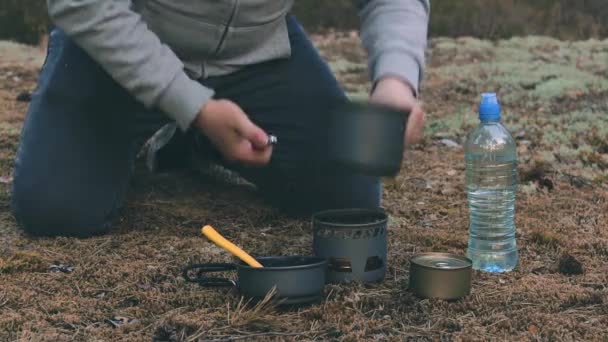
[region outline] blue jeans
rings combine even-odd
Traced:
[[[15,164],[12,203],[13,212],[22,228],[32,235],[56,235],[89,236],[106,232],[111,226],[113,216],[124,202],[136,155],[145,140],[170,121],[162,112],[145,108],[112,79],[108,74],[62,32],[56,29],[51,34],[47,56],[25,120]],[[292,57],[249,66],[231,75],[203,79],[199,82],[216,90],[216,97],[229,99],[239,104],[256,124],[279,137],[270,164],[262,168],[248,168],[230,164],[232,169],[256,185],[261,195],[279,208],[296,215],[309,215],[316,210],[352,207],[379,207],[381,197],[381,184],[378,178],[340,172],[314,164],[315,155],[323,152],[324,130],[320,120],[330,107],[347,99],[325,62],[324,63],[294,17],[287,17]],[[202,153],[217,153],[211,145],[203,143]],[[181,136],[182,141],[189,142],[184,137],[198,134],[189,132]],[[177,148],[172,153],[187,150]]]

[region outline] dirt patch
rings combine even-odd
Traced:
[[[568,69],[575,68],[575,54],[602,53],[601,42],[565,43],[533,37],[491,43],[469,39],[433,41],[429,68],[422,97],[429,119],[425,143],[407,151],[401,175],[385,183],[384,204],[389,215],[387,279],[376,285],[327,285],[324,303],[296,310],[283,311],[267,304],[250,307],[230,289],[204,289],[181,278],[181,268],[191,262],[232,262],[233,258],[201,237],[199,228],[208,223],[255,255],[304,255],[312,253],[312,223],[288,219],[260,201],[247,186],[225,184],[192,172],[150,175],[139,164],[126,207],[111,234],[88,239],[32,239],[20,234],[10,211],[10,173],[27,102],[15,101],[20,92],[34,90],[39,65],[0,64],[0,178],[0,219],[0,340],[56,341],[61,340],[180,341],[214,340],[397,340],[604,340],[608,321],[608,216],[608,178],[605,171],[606,96],[601,84],[580,88],[583,95],[569,94],[571,82],[551,79],[528,90],[521,86],[542,80],[556,65],[539,66],[536,74],[527,77],[536,60],[551,58],[572,81],[586,73]],[[468,236],[468,215],[464,185],[463,139],[476,122],[475,109],[478,94],[492,85],[501,85],[507,125],[518,137],[520,184],[516,212],[520,264],[514,272],[501,275],[474,273],[472,295],[457,302],[418,299],[407,289],[410,257],[429,250],[464,254]],[[318,38],[317,42],[346,88],[364,95],[367,89],[364,54],[351,32]],[[492,61],[505,62],[513,63],[487,69]],[[497,80],[488,70],[504,70]],[[591,61],[580,68],[595,70]],[[437,143],[448,137],[454,144]],[[569,253],[576,261],[561,258]]]

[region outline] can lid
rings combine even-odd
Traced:
[[[472,261],[468,258],[453,254],[447,253],[425,253],[412,257],[411,262],[419,266],[433,269],[446,270],[456,270],[461,269],[468,268],[472,266]]]

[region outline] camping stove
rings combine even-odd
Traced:
[[[383,209],[343,209],[319,212],[313,216],[313,247],[315,255],[327,259],[328,263],[327,274],[327,281],[331,283],[350,282],[355,281],[364,283],[375,282],[383,280],[386,272],[387,246],[387,216]]]

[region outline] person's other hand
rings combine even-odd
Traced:
[[[210,100],[204,106],[195,120],[194,125],[200,129],[218,149],[227,160],[231,162],[238,162],[252,166],[262,166],[267,164],[270,160],[272,152],[272,146],[268,144],[268,135],[259,127],[255,125],[238,105],[231,101],[227,100]]]
[[[380,80],[377,84],[370,99],[370,102],[392,107],[410,112],[406,127],[405,137],[404,137],[406,145],[412,145],[421,142],[424,132],[425,114],[414,95],[414,91],[409,84],[397,78],[389,77]]]

